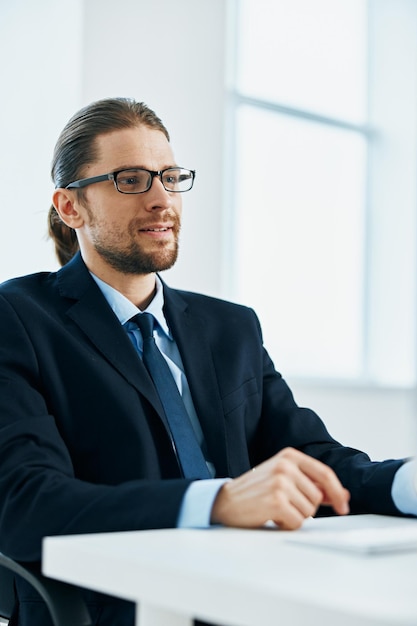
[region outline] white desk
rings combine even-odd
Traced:
[[[255,531],[219,528],[206,530],[158,530],[45,538],[43,553],[43,571],[48,576],[140,603],[137,622],[141,626],[190,626],[192,616],[226,626],[309,626],[319,624],[323,626],[409,626],[417,624],[417,551],[367,556],[298,545],[288,542],[289,533],[270,529]],[[400,519],[372,516],[308,520],[300,532],[319,532],[335,525],[340,529],[362,525],[417,524],[417,520]]]

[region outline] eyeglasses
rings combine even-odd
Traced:
[[[193,185],[195,177],[195,171],[178,167],[172,167],[157,171],[153,171],[141,168],[134,168],[117,171],[93,177],[81,179],[68,184],[65,189],[79,188],[83,188],[89,185],[108,180],[112,180],[118,192],[125,194],[139,194],[144,193],[150,189],[154,178],[158,177],[166,191],[177,193],[189,191]]]

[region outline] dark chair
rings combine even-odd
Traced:
[[[91,620],[86,606],[79,589],[70,585],[43,576],[37,568],[28,564],[23,565],[0,553],[0,617],[10,619],[15,601],[14,578],[17,574],[29,582],[40,595],[47,605],[54,626],[90,626]]]

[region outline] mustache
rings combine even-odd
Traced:
[[[172,212],[167,212],[162,215],[154,216],[148,219],[139,218],[135,218],[130,221],[129,229],[136,230],[146,229],[147,228],[152,227],[156,224],[163,226],[163,225],[168,224],[173,227],[174,230],[179,230],[181,225],[180,218],[176,213]]]

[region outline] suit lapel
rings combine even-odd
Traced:
[[[58,271],[58,280],[60,295],[72,301],[68,307],[67,314],[82,331],[111,365],[152,404],[165,424],[165,419],[160,401],[147,371],[118,320],[98,287],[88,271],[79,254],[71,262]]]
[[[205,437],[209,453],[213,461],[219,476],[229,476],[229,469],[227,463],[226,438],[223,408],[219,391],[211,350],[206,334],[203,320],[197,315],[192,313],[185,301],[178,292],[169,288],[164,283],[164,295],[165,303],[164,312],[180,352],[194,405]]]

